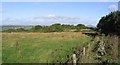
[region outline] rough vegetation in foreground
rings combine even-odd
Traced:
[[[118,54],[119,49],[118,44],[119,46],[119,37],[115,35],[111,36],[109,35],[107,36],[103,35],[99,35],[94,38],[92,38],[83,34],[79,32],[65,32],[57,33],[59,32],[49,33],[24,33],[20,32],[22,33],[2,33],[3,37],[3,63],[12,63],[12,62],[16,63],[20,62],[21,63],[57,63],[69,63],[73,61],[72,59],[68,60],[73,54],[74,53],[76,54],[77,58],[77,63],[118,63],[120,62],[118,57],[119,53]],[[85,48],[85,53],[83,53],[83,48]]]
[[[3,63],[51,63],[64,62],[67,58],[67,56],[71,55],[75,49],[83,46],[83,45],[91,40],[91,37],[85,35],[80,32],[65,32],[57,33],[59,32],[49,33],[25,33],[19,32],[21,33],[2,33],[3,37],[2,39],[3,41],[3,48],[2,46],[3,50],[2,54],[3,59]]]

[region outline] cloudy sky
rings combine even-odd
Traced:
[[[74,25],[82,23],[83,24],[88,25],[92,25],[96,26],[96,25],[98,22],[100,18],[100,17],[104,16],[112,11],[114,11],[118,9],[118,3],[116,2],[3,2],[2,5],[2,10],[0,11],[2,14],[2,24],[0,24],[1,25],[50,25],[55,23],[68,24],[72,24]]]

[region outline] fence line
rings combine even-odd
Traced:
[[[86,53],[85,49],[86,50],[89,46],[90,48],[90,42],[85,45],[79,48],[75,51],[74,52],[74,53],[70,55],[70,57],[63,63],[73,63],[71,64],[76,65],[76,63],[80,63],[77,61],[80,61],[80,59],[82,56],[83,55],[87,54]],[[73,56],[74,54],[76,58],[74,61]]]

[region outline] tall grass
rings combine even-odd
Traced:
[[[51,63],[62,62],[66,60],[68,55],[72,54],[72,53],[75,49],[73,48],[78,47],[80,47],[86,43],[87,42],[91,40],[91,37],[89,37],[79,32],[62,32],[56,33],[58,32],[50,33],[24,33],[20,32],[22,33],[2,33],[3,37],[2,38],[3,42],[2,40],[3,57],[2,55],[3,59],[3,63],[19,63],[17,62],[24,63]]]

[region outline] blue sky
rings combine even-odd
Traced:
[[[118,5],[118,3],[116,2],[3,2],[2,5],[2,15],[3,13],[2,20],[3,18],[2,23],[2,25],[50,25],[54,23],[69,24],[73,24],[75,25],[81,23],[87,25],[93,25],[95,26],[98,22],[100,18],[100,17],[104,16],[112,11],[116,10]]]
[[[118,7],[119,12],[120,10],[120,2],[119,0]]]
[[[118,2],[120,0],[0,0],[3,2]]]

